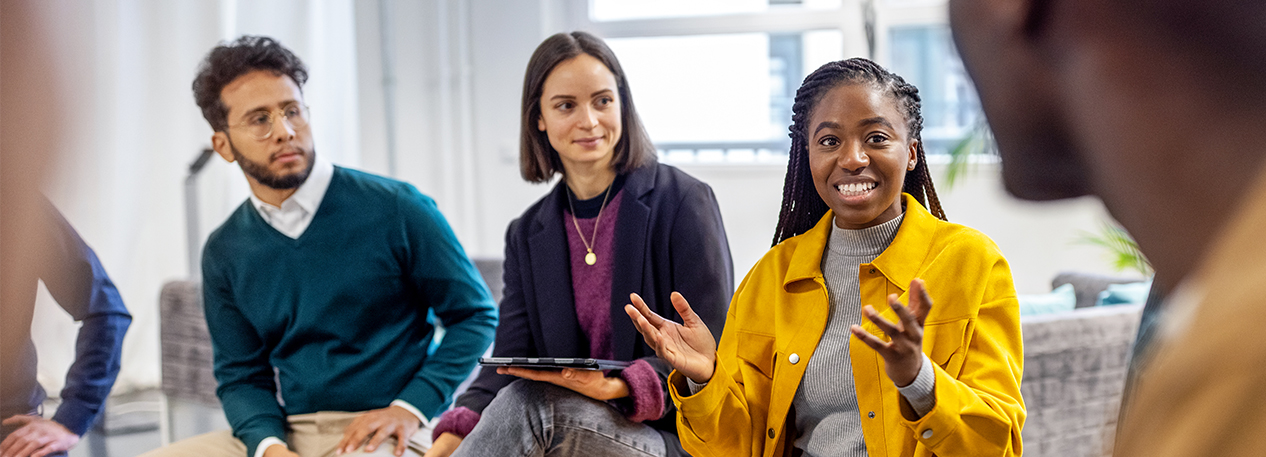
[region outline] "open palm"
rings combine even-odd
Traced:
[[[683,323],[679,324],[658,315],[649,308],[637,293],[630,294],[631,304],[626,305],[625,310],[647,343],[655,350],[657,355],[675,368],[679,372],[697,383],[706,383],[711,379],[715,370],[716,352],[716,342],[712,334],[699,316],[695,314],[684,297],[679,292],[672,292],[671,297],[672,304],[682,318]]]

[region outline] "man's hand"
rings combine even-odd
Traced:
[[[394,452],[395,456],[402,456],[407,448],[411,436],[419,430],[420,424],[418,417],[402,407],[392,405],[386,408],[369,411],[355,418],[349,426],[345,429],[343,438],[338,445],[337,454],[341,455],[352,452],[364,445],[365,452],[372,452],[377,449],[380,444],[388,438],[394,436],[397,440]]]
[[[513,367],[498,367],[497,374],[511,375],[536,381],[546,382],[572,390],[595,400],[604,401],[625,397],[629,395],[628,385],[621,378],[607,377],[601,370],[584,370],[565,368],[561,370],[541,370]]]
[[[274,444],[265,449],[262,457],[299,457],[298,454],[288,449],[285,445],[279,444]]]
[[[24,415],[15,415],[1,421],[4,426],[14,426],[19,427],[0,443],[0,457],[42,457],[51,453],[67,451],[78,443],[80,437],[59,423],[36,416]]]
[[[431,448],[427,451],[423,457],[449,457],[457,448],[464,439],[450,432],[445,432],[440,435],[433,443]]]

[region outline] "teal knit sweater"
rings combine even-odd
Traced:
[[[247,200],[209,238],[202,254],[205,310],[213,345],[217,392],[235,434],[253,455],[260,441],[271,435],[285,440],[286,416],[321,411],[360,411],[383,408],[396,399],[406,401],[431,418],[446,410],[454,391],[492,341],[498,316],[491,295],[433,201],[408,184],[338,167],[310,226],[298,239],[290,239],[266,223]],[[431,312],[446,330],[441,343],[430,353],[434,330],[427,315]]]

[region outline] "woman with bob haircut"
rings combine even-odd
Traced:
[[[529,61],[523,88],[520,163],[523,178],[529,182],[544,183],[561,174],[561,182],[509,225],[506,236],[505,285],[494,349],[496,357],[580,357],[634,362],[626,369],[610,372],[570,369],[546,370],[485,367],[435,429],[432,456],[546,455],[551,456],[686,456],[675,433],[676,413],[665,384],[671,369],[643,340],[622,310],[630,293],[642,292],[650,309],[677,320],[669,295],[678,290],[699,298],[696,317],[719,333],[733,289],[732,261],[718,206],[710,187],[675,168],[656,162],[655,150],[637,115],[624,73],[614,54],[599,38],[581,31],[553,35],[540,44]]]
[[[635,295],[625,310],[649,343],[676,369],[668,384],[678,409],[679,433],[684,446],[693,456],[1021,456],[1021,429],[1026,415],[1020,391],[1023,358],[1017,301],[1008,264],[992,241],[979,231],[946,221],[931,180],[921,142],[922,121],[918,89],[869,60],[856,58],[826,64],[806,77],[793,102],[792,140],[782,208],[772,248],[752,269],[734,294],[719,348],[708,323],[694,318],[684,297],[674,294],[674,307],[684,318],[684,326],[664,319]]]

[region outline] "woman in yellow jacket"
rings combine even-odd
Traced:
[[[668,385],[678,409],[678,433],[686,450],[696,456],[1009,456],[1022,454],[1021,429],[1026,414],[1020,392],[1023,357],[1017,304],[1009,266],[994,243],[978,231],[945,221],[926,164],[920,138],[922,122],[918,89],[867,59],[851,59],[827,64],[807,77],[793,104],[792,142],[782,209],[773,247],[753,268],[734,294],[719,347],[679,293],[672,299],[684,322],[677,324],[652,313],[635,294],[626,310],[650,345],[675,368]]]

